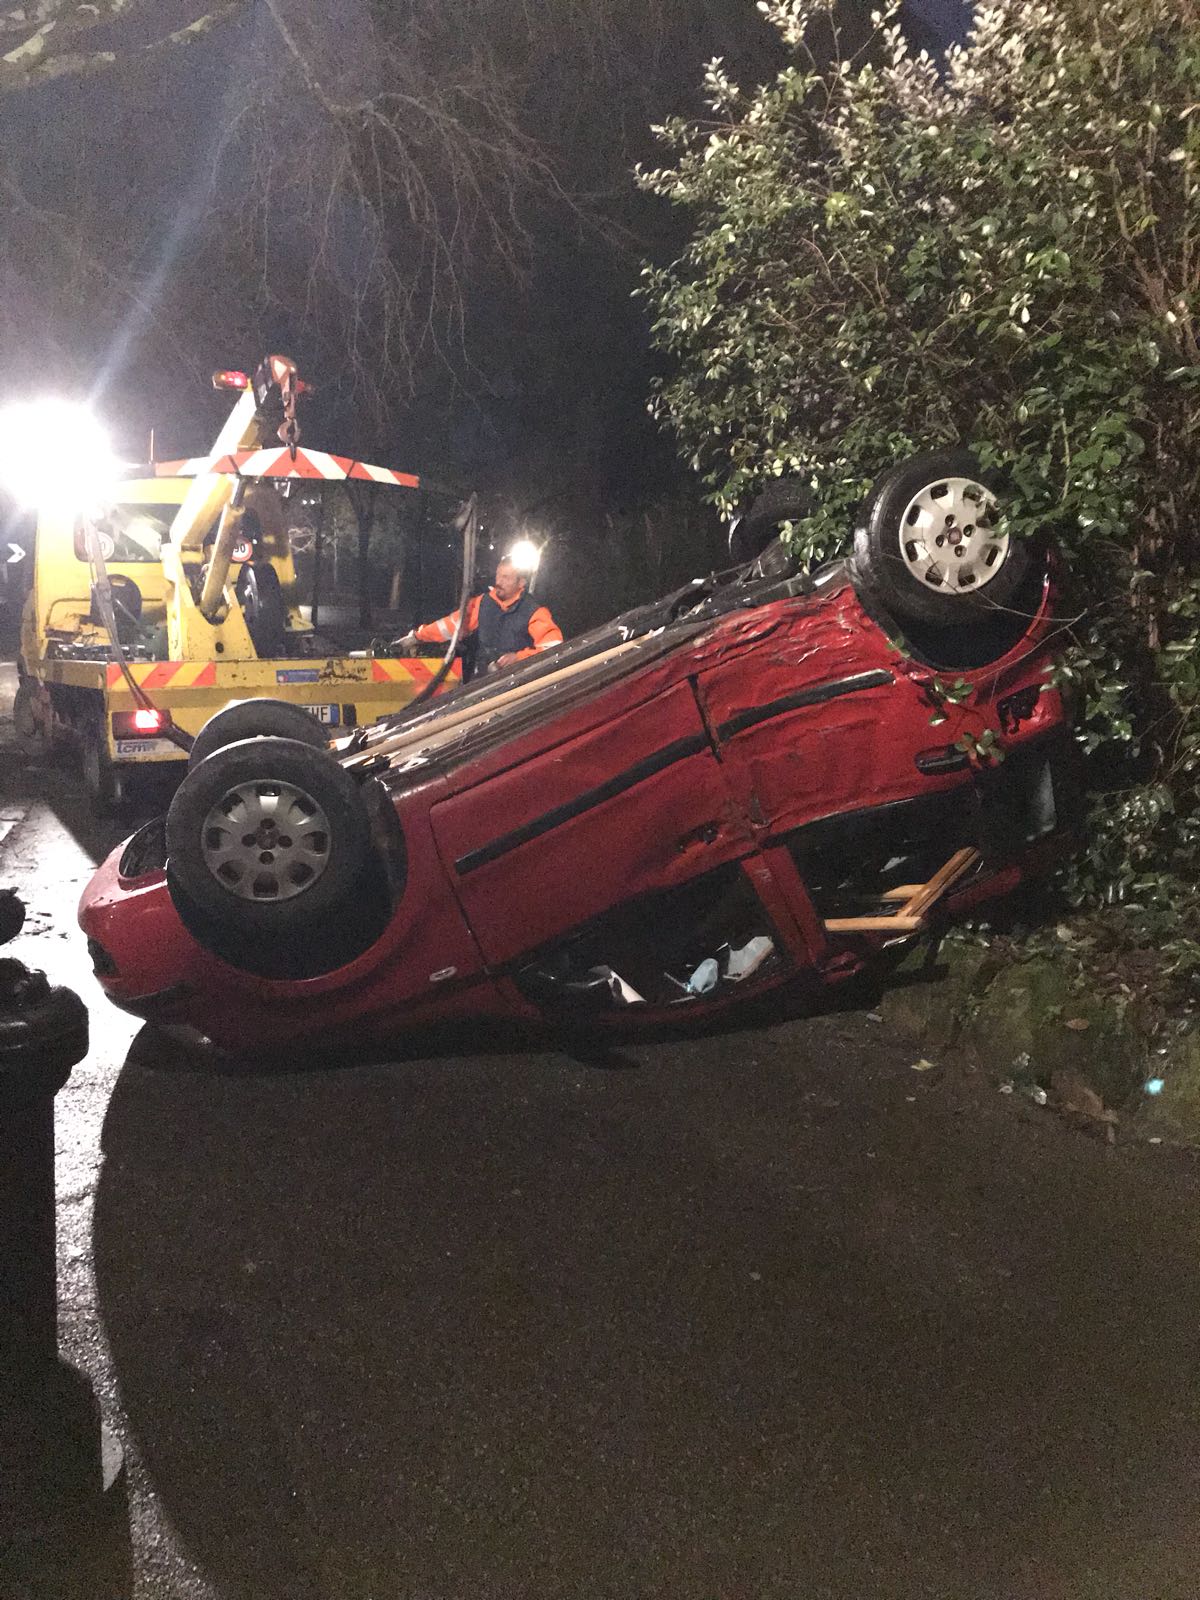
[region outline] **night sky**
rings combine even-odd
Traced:
[[[619,241],[579,228],[568,214],[532,204],[525,220],[536,242],[515,280],[484,259],[466,274],[464,335],[398,373],[372,352],[369,326],[358,334],[391,400],[372,408],[352,380],[335,302],[354,287],[363,248],[381,223],[346,202],[324,213],[328,284],[315,300],[304,291],[315,220],[293,199],[254,210],[255,225],[271,235],[267,295],[261,268],[233,241],[248,215],[249,126],[287,60],[261,2],[196,46],[84,81],[70,81],[0,101],[0,138],[27,198],[80,227],[105,259],[101,275],[66,270],[68,227],[23,233],[10,207],[0,228],[7,254],[3,293],[4,387],[58,387],[89,393],[126,451],[138,454],[153,426],[160,454],[202,449],[226,408],[205,386],[215,366],[249,364],[268,347],[287,350],[325,386],[308,413],[310,438],[483,488],[499,503],[538,510],[595,557],[605,526],[672,497],[699,506],[701,494],[645,414],[652,365],[644,310],[631,299],[641,258],[667,259],[682,243],[682,220],[635,190],[628,169],[657,155],[648,124],[669,114],[699,112],[701,65],[718,52],[741,82],[762,81],[780,64],[778,43],[749,0],[683,0],[666,11],[675,26],[652,54],[632,35],[602,84],[566,52],[542,82],[529,83],[525,113],[570,188],[606,192],[600,208]],[[288,0],[288,18],[307,30],[321,73],[338,93],[370,85],[374,66],[365,47],[368,0],[345,0],[331,13],[310,0]],[[935,50],[965,31],[969,9],[955,0],[907,0],[906,19],[913,42]],[[286,174],[320,128],[302,89],[287,105],[271,149]],[[155,31],[196,14],[188,0],[159,0]],[[866,14],[874,0],[846,8]]]

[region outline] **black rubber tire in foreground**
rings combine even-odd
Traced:
[[[181,917],[198,941],[231,964],[269,976],[313,976],[345,964],[377,938],[387,914],[386,874],[373,849],[368,811],[356,781],[328,754],[292,739],[253,738],[218,750],[190,772],[173,798],[166,820],[169,889]],[[285,784],[307,796],[320,810],[328,827],[328,860],[309,886],[280,899],[249,898],[226,885],[210,867],[205,855],[205,834],[213,810],[238,788]]]
[[[189,767],[194,768],[218,750],[251,738],[274,737],[298,742],[316,749],[327,749],[329,741],[323,727],[310,713],[294,703],[272,699],[250,699],[232,702],[209,718],[196,736],[189,754]]]
[[[863,506],[855,536],[854,557],[859,579],[899,618],[936,626],[953,627],[971,618],[985,616],[1007,606],[1021,586],[1029,567],[1029,549],[1023,541],[1011,540],[1002,564],[977,591],[940,593],[920,581],[907,568],[901,552],[902,523],[908,506],[923,489],[951,478],[968,478],[995,494],[996,486],[969,451],[953,449],[919,455],[897,465],[879,477]]]

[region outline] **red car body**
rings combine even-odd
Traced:
[[[1054,581],[1042,567],[1023,623],[994,658],[973,666],[936,667],[856,588],[852,567],[839,563],[816,577],[680,598],[510,677],[451,695],[408,724],[379,725],[337,753],[392,808],[405,861],[402,887],[377,938],[335,970],[299,978],[252,971],[207,949],[184,925],[168,885],[161,831],[152,824],[110,855],[84,893],[80,913],[103,989],[116,1004],[146,1019],[186,1024],[240,1052],[331,1039],[370,1049],[425,1025],[470,1017],[612,1026],[698,1019],[779,985],[835,986],[861,970],[899,937],[884,927],[830,930],[828,920],[886,908],[888,886],[930,876],[959,846],[975,846],[981,857],[934,909],[939,919],[1003,894],[1062,855],[1071,742],[1063,697],[1048,681]],[[769,956],[739,982],[724,974],[729,952],[767,938]],[[692,981],[707,955],[718,962],[715,987]]]

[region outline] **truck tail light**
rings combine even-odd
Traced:
[[[116,712],[112,715],[113,737],[119,739],[154,737],[170,725],[171,718],[169,713],[158,709],[138,708],[131,712]]]
[[[223,370],[212,373],[212,385],[214,389],[231,390],[245,390],[250,387],[251,381],[249,375],[243,372],[232,370]]]

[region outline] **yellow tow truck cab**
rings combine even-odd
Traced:
[[[295,368],[273,356],[246,385],[208,456],[154,464],[115,486],[102,511],[87,519],[62,511],[45,511],[36,524],[30,587],[23,608],[15,717],[19,734],[28,742],[69,741],[79,745],[87,790],[96,810],[119,804],[131,776],[148,767],[187,763],[187,743],[213,714],[232,701],[266,696],[300,705],[330,728],[350,728],[404,708],[429,684],[438,663],[359,651],[336,654],[300,606],[295,547],[320,497],[343,486],[370,498],[382,490],[421,490],[418,477],[299,447],[294,422]],[[268,442],[282,408],[287,443]],[[459,681],[456,663],[445,685]]]

